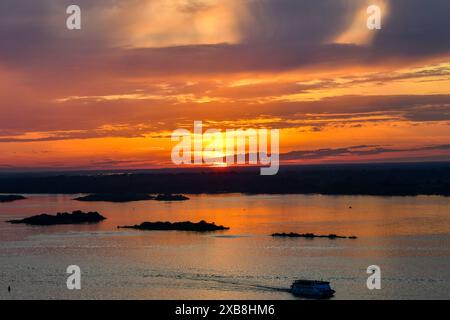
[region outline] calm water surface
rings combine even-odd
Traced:
[[[71,200],[77,195],[26,195],[29,199],[10,203],[0,203],[0,299],[222,299],[295,299],[286,290],[295,278],[328,279],[336,291],[335,299],[450,299],[450,197],[381,197],[359,196],[283,195],[211,195],[191,196],[191,200],[184,202],[167,202],[146,201],[129,203],[81,202]],[[8,224],[3,221],[43,213],[53,214],[59,211],[79,210],[98,211],[109,219],[99,224],[40,227]],[[229,231],[204,234],[172,231],[159,232],[116,229],[118,225],[138,224],[144,221],[198,221],[202,219],[231,227]],[[287,239],[271,238],[271,232],[292,232],[324,234],[356,235],[359,239]],[[82,291],[69,291],[66,287],[66,267],[75,264],[82,268]],[[382,289],[371,291],[366,288],[367,266],[376,264],[382,268]],[[6,292],[9,284],[13,292]]]

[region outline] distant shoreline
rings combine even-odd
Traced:
[[[418,163],[414,164],[386,164],[318,166],[282,167],[276,176],[261,176],[257,171],[228,169],[217,171],[212,170],[187,172],[135,173],[128,173],[108,175],[104,174],[16,174],[0,175],[0,193],[19,194],[35,194],[39,193],[56,194],[132,193],[161,194],[224,194],[235,193],[252,195],[261,194],[311,194],[334,195],[405,196],[431,195],[450,196],[450,163]]]

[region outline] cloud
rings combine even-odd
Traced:
[[[423,146],[408,148],[393,148],[377,145],[364,145],[336,148],[329,148],[310,150],[300,150],[288,152],[289,153],[280,154],[280,158],[282,161],[303,160],[315,160],[327,158],[345,157],[354,156],[371,156],[392,153],[418,152],[423,151],[439,151],[446,152],[450,151],[450,144],[444,144],[442,145],[435,145]],[[450,156],[450,153],[445,155]]]
[[[448,51],[450,48],[450,34],[448,31],[450,27],[450,21],[448,18],[448,12],[450,12],[450,2],[435,0],[430,1],[414,0],[391,0],[390,5],[391,15],[376,38],[373,45],[377,54],[393,55],[400,54],[407,56],[414,56],[433,55]]]
[[[216,128],[244,128],[249,127],[294,128],[318,131],[325,127],[342,126],[351,126],[379,122],[441,122],[450,120],[450,95],[412,95],[366,96],[353,95],[326,98],[316,101],[290,102],[274,102],[263,104],[256,104],[247,101],[232,103],[225,103],[213,101],[194,107],[195,103],[188,100],[182,103],[164,100],[112,101],[108,100],[92,101],[81,104],[76,100],[58,107],[44,103],[40,105],[23,105],[19,108],[9,109],[0,109],[0,142],[25,142],[96,138],[107,137],[141,137],[152,134],[156,135],[182,127],[191,127],[194,120],[203,119],[204,123]]]
[[[388,59],[400,62],[447,54],[450,50],[449,20],[447,14],[450,10],[450,3],[446,1],[398,0],[390,2],[390,15],[370,46],[363,46],[348,44],[333,44],[329,41],[346,29],[365,3],[351,0],[325,0],[318,2],[303,0],[277,0],[227,1],[227,9],[220,9],[224,1],[175,1],[169,5],[167,1],[115,1],[109,0],[93,1],[78,1],[83,10],[84,28],[78,33],[65,30],[65,4],[46,0],[20,1],[4,0],[0,6],[0,36],[1,40],[0,63],[12,64],[17,68],[31,68],[43,73],[69,71],[72,77],[81,72],[76,66],[83,66],[93,72],[110,72],[137,76],[169,74],[210,74],[216,72],[226,73],[252,71],[280,71],[316,65],[332,67],[347,65],[362,65],[382,63]],[[202,35],[215,26],[192,25],[198,14],[204,11],[225,10],[237,21],[232,26],[219,26],[217,30],[239,33],[235,42],[213,35]],[[165,16],[170,17],[175,14],[188,15],[174,26],[169,25],[152,35],[154,28],[152,17]],[[136,38],[152,41],[168,39],[170,45],[161,48],[124,44],[123,40]],[[180,40],[190,37],[198,40],[186,43]],[[200,33],[189,36],[185,33],[190,31]],[[148,30],[148,35],[137,30]],[[142,14],[150,11],[151,17]],[[223,18],[210,21],[227,21]],[[162,21],[157,26],[164,25]]]

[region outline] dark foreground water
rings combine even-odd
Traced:
[[[79,195],[29,195],[27,200],[0,204],[0,299],[185,299],[294,299],[286,290],[295,279],[301,278],[329,280],[336,291],[335,299],[450,299],[450,197],[386,197],[298,195],[214,195],[192,196],[190,201],[166,203],[148,201],[119,204],[100,202],[87,203],[70,200]],[[43,227],[6,224],[5,220],[43,213],[78,210],[98,211],[109,219],[99,224]],[[116,225],[135,224],[145,221],[198,221],[202,219],[231,227],[229,231],[203,234],[172,231],[166,232],[152,232],[117,229]],[[358,240],[340,239],[287,239],[271,238],[271,232],[309,232],[320,234],[358,235]],[[70,265],[79,265],[82,271],[82,291],[69,291],[66,286],[66,268]],[[382,272],[382,289],[370,291],[366,286],[366,270],[369,265],[379,265]],[[13,292],[6,292],[9,284]]]

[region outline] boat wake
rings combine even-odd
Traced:
[[[273,286],[259,283],[251,282],[245,279],[236,280],[235,278],[228,277],[219,275],[207,274],[178,273],[176,274],[169,274],[147,275],[147,277],[158,277],[165,278],[182,280],[187,281],[199,282],[199,286],[205,287],[204,286],[205,283],[209,283],[209,287],[212,289],[231,290],[239,290],[246,291],[248,290],[265,291],[284,292],[289,293],[291,289],[287,286],[285,287]]]

